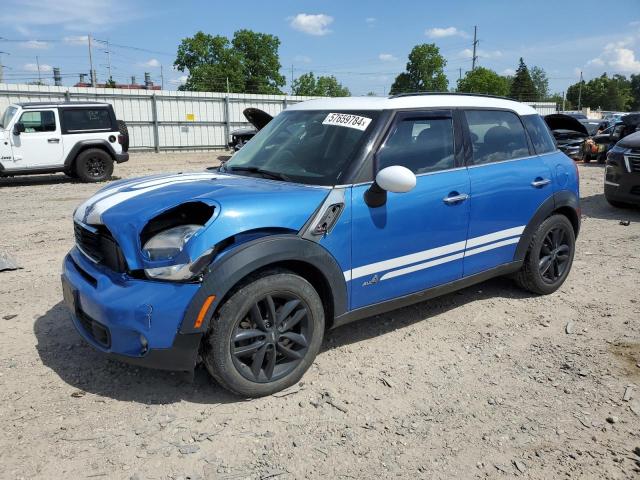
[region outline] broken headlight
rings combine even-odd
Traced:
[[[185,245],[188,241],[196,232],[202,228],[202,225],[189,224],[177,226],[161,232],[157,234],[147,241],[143,247],[143,251],[150,260],[169,260],[181,253]],[[162,267],[145,269],[145,274],[151,279],[174,280],[186,280],[194,276],[190,269],[191,263],[186,263]]]

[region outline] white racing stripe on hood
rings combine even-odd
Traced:
[[[193,174],[174,174],[152,179],[141,179],[115,186],[102,191],[90,198],[77,208],[73,218],[77,221],[92,224],[102,224],[101,215],[110,208],[125,201],[148,192],[162,188],[168,185],[218,178],[218,175],[210,173],[195,173]]]

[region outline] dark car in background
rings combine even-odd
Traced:
[[[621,117],[620,121],[616,122],[600,133],[593,136],[589,142],[597,146],[597,155],[598,163],[605,163],[607,154],[617,142],[634,133],[640,128],[640,113],[630,113]],[[586,157],[585,162],[589,161]]]
[[[231,140],[228,145],[232,150],[237,151],[243,147],[248,141],[252,139],[255,134],[267,125],[273,118],[271,115],[257,108],[248,108],[243,111],[243,114],[249,123],[253,124],[253,127],[246,127],[232,131],[230,134],[231,136]]]
[[[627,207],[633,205],[640,206],[640,132],[636,132],[624,137],[609,151],[606,161],[604,186],[605,198],[612,206],[619,207]]]
[[[583,160],[584,146],[585,142],[590,136],[586,126],[578,119],[571,115],[559,113],[555,114],[546,115],[544,119],[552,133],[558,147],[558,149],[574,160]]]

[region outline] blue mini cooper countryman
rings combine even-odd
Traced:
[[[322,99],[296,104],[277,116],[242,149],[216,171],[155,176],[112,183],[77,208],[74,215],[76,245],[64,259],[62,279],[64,297],[78,332],[89,344],[108,355],[143,366],[182,371],[192,371],[200,358],[219,384],[242,396],[265,396],[296,383],[315,359],[326,329],[441,295],[496,276],[511,274],[521,287],[538,294],[551,294],[563,284],[571,268],[580,221],[578,177],[574,162],[558,151],[544,122],[532,107],[502,98],[451,94],[426,94],[378,98]]]

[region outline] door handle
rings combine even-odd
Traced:
[[[58,138],[50,138],[46,141],[48,141],[48,143],[59,143],[60,141],[60,139]]]
[[[539,177],[530,183],[535,188],[540,188],[551,183],[551,180],[549,179]]]
[[[451,192],[453,193],[448,196],[442,199],[447,204],[453,204],[462,202],[468,199],[469,198],[469,194],[458,194],[455,192]]]

